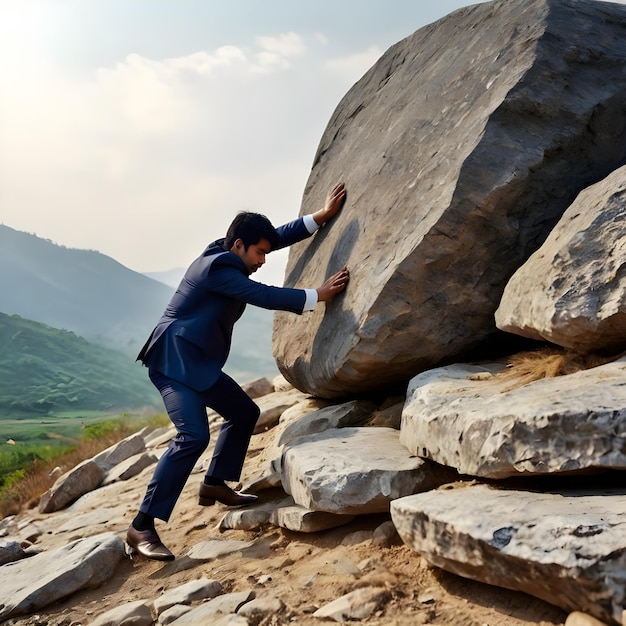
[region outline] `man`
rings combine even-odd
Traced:
[[[328,301],[345,288],[349,280],[347,268],[338,272],[317,289],[298,289],[270,287],[248,278],[263,265],[269,252],[293,244],[310,236],[337,213],[345,200],[346,192],[343,183],[338,183],[330,193],[323,209],[275,229],[265,216],[254,213],[239,213],[229,228],[226,237],[210,244],[199,258],[191,264],[165,311],[137,358],[149,367],[149,377],[161,394],[168,414],[177,431],[177,435],[159,461],[138,512],[127,532],[127,543],[131,554],[137,552],[150,559],[171,560],[175,557],[161,541],[155,529],[154,518],[168,521],[193,467],[210,442],[206,406],[225,418],[205,478],[199,489],[199,504],[205,506],[218,502],[233,506],[247,505],[255,501],[257,496],[234,491],[224,481],[239,481],[250,438],[261,411],[234,380],[221,371],[229,352],[233,326],[248,304],[274,310],[284,310],[300,314],[314,308],[318,301]]]

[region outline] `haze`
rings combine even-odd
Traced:
[[[136,271],[162,271],[186,266],[209,242],[221,236],[238,210],[262,211],[277,225],[296,217],[320,136],[340,99],[387,48],[424,25],[468,3],[461,0],[418,1],[414,0],[300,0],[220,0],[2,0],[0,7],[0,81],[0,222],[68,247],[98,250]],[[254,279],[280,285],[285,258],[280,251]]]

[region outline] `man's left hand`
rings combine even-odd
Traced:
[[[332,189],[327,198],[325,208],[313,213],[313,218],[318,225],[321,226],[333,218],[343,205],[346,197],[346,191],[344,183],[339,183]]]

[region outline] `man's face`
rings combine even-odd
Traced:
[[[258,243],[249,245],[246,251],[242,239],[237,239],[230,251],[236,254],[242,259],[248,270],[249,274],[251,274],[259,269],[266,262],[266,255],[271,251],[271,244],[267,239],[261,238]]]

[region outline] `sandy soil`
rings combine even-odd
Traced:
[[[202,507],[197,506],[196,491],[202,475],[193,473],[169,523],[157,526],[163,540],[178,557],[174,562],[163,563],[137,558],[122,561],[113,577],[99,589],[82,591],[33,615],[6,621],[10,625],[33,626],[86,626],[97,616],[124,603],[157,597],[164,591],[200,577],[220,580],[225,592],[253,589],[257,596],[276,596],[284,602],[286,610],[263,621],[262,626],[293,624],[301,625],[334,623],[311,616],[315,610],[346,593],[363,586],[383,586],[389,591],[390,601],[364,623],[380,626],[404,626],[426,624],[453,626],[523,626],[531,624],[550,626],[563,624],[567,615],[562,610],[529,596],[467,580],[430,566],[416,553],[397,540],[387,547],[373,546],[371,539],[374,529],[391,518],[386,514],[359,517],[347,525],[315,534],[296,533],[269,526],[259,531],[219,531],[217,526],[227,509],[221,505]],[[184,556],[194,545],[212,538],[254,541],[251,547],[208,562],[201,562]],[[149,477],[149,471],[120,485],[119,501],[127,503],[127,513],[106,528],[124,536]],[[254,436],[244,475],[257,471],[255,461],[268,442],[265,436]],[[278,501],[286,495],[280,489],[261,492],[262,501]],[[104,531],[99,527],[90,534]]]

